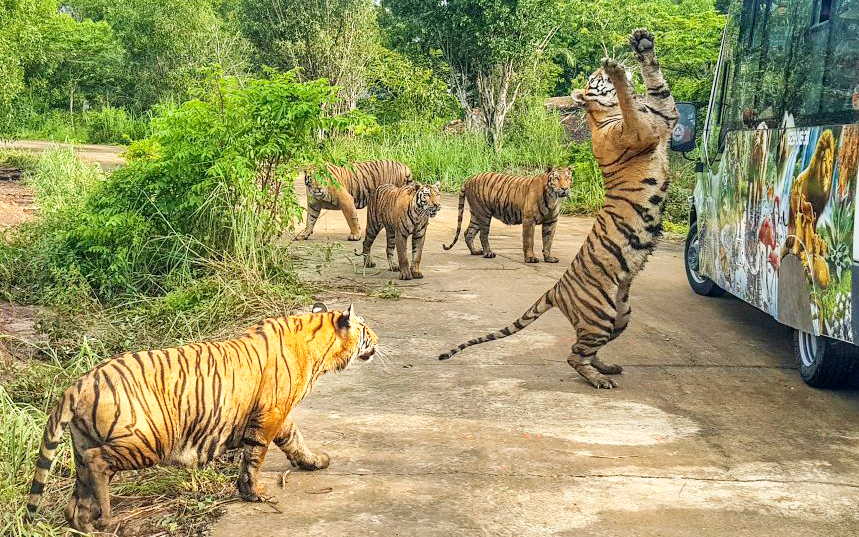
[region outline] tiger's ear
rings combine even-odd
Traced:
[[[571,93],[571,97],[574,102],[580,105],[584,105],[585,103],[584,95],[584,91],[580,89],[576,89]]]
[[[546,175],[547,174],[551,174],[551,173],[554,169],[553,165],[552,164],[548,164],[545,170]]]
[[[354,305],[351,303],[349,308],[346,312],[342,313],[340,317],[337,322],[338,328],[345,330],[350,328],[351,324],[351,318],[354,313]]]
[[[327,312],[328,310],[325,304],[318,302],[313,305],[311,311],[313,313]]]
[[[440,182],[436,182],[431,186],[438,191],[440,191]]]

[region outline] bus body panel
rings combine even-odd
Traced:
[[[730,293],[765,311],[784,324],[813,333],[853,342],[852,325],[853,280],[852,269],[857,159],[859,152],[859,125],[791,128],[791,117],[786,115],[782,128],[770,129],[763,123],[756,129],[733,131],[727,134],[724,155],[712,166],[707,168],[696,186],[695,200],[701,244],[700,271]]]
[[[759,308],[786,325],[819,335],[859,344],[859,281],[859,239],[853,229],[859,218],[855,201],[859,152],[859,0],[734,0],[730,1],[699,154],[699,171],[693,197],[700,240],[699,272],[730,293]]]

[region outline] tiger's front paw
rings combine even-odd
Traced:
[[[411,271],[412,278],[417,279],[422,279],[423,275],[419,269],[413,267],[412,266]]]
[[[641,28],[633,31],[629,38],[629,42],[632,49],[639,59],[643,58],[645,54],[649,54],[653,53],[653,49],[654,39],[652,33],[646,29]]]
[[[559,259],[555,257],[550,255],[544,254],[544,262],[549,263],[558,263]]]
[[[328,454],[324,453],[320,453],[307,460],[298,462],[298,465],[301,469],[309,471],[324,469],[328,467],[330,462],[330,458]]]
[[[348,241],[360,241],[361,239],[361,237],[360,233],[358,234],[350,234],[347,238]]]
[[[624,68],[613,58],[602,58],[602,68],[605,73],[611,78],[620,79],[625,79],[626,75]]]
[[[495,258],[496,256],[496,254],[494,252],[490,251],[485,251],[487,252],[483,252],[483,257],[488,259]]]
[[[376,267],[376,262],[371,259],[367,258],[366,260],[365,258],[364,266],[368,268],[371,268]]]
[[[309,238],[311,233],[307,230],[302,231],[302,232],[295,236],[295,240],[303,241]]]
[[[409,280],[413,279],[413,275],[410,269],[406,268],[400,270],[400,280]]]
[[[525,256],[525,262],[528,263],[538,263],[539,261],[539,259],[537,257],[533,256]]]

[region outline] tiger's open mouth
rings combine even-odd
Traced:
[[[565,198],[569,196],[569,189],[558,189],[560,190],[556,190],[556,196],[560,198]]]

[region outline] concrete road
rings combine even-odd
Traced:
[[[375,269],[364,275],[354,271],[352,251],[361,243],[346,243],[347,228],[340,213],[325,213],[310,241],[336,244],[333,267],[321,270],[323,278],[342,277],[344,293],[326,297],[330,306],[345,307],[353,300],[357,311],[375,328],[391,361],[353,365],[341,374],[324,377],[295,413],[310,447],[332,455],[330,469],[311,473],[293,469],[274,445],[264,465],[264,484],[280,501],[276,508],[263,504],[234,503],[212,532],[216,536],[454,535],[663,536],[824,536],[859,535],[859,393],[813,390],[802,383],[791,359],[791,332],[757,310],[733,298],[711,299],[695,296],[685,283],[681,244],[664,241],[632,288],[633,319],[625,334],[603,350],[602,358],[625,366],[618,390],[599,391],[584,382],[565,361],[573,336],[566,320],[555,309],[515,337],[470,348],[443,364],[435,356],[462,341],[500,327],[516,318],[563,273],[591,226],[588,218],[562,218],[554,241],[558,264],[523,264],[520,228],[493,224],[492,242],[498,258],[471,257],[462,241],[447,253],[441,247],[455,230],[456,199],[446,195],[442,212],[431,222],[422,265],[426,279],[399,283],[396,274]],[[362,297],[356,286],[382,284],[393,278],[404,296],[398,300]],[[373,252],[384,256],[384,237],[379,237]]]

